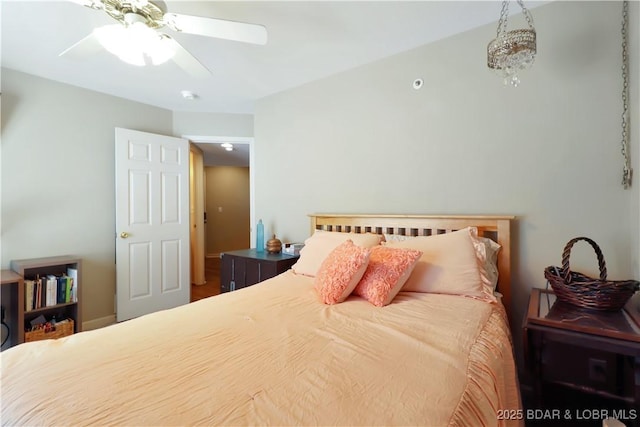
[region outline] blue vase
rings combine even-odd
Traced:
[[[261,219],[260,219],[257,225],[256,242],[256,248],[257,252],[263,252],[265,247],[264,238],[264,226]]]

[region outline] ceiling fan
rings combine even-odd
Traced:
[[[167,12],[164,2],[144,0],[68,0],[77,4],[105,12],[119,23],[97,28],[89,35],[61,53],[60,56],[81,58],[104,48],[126,62],[139,66],[146,65],[150,62],[156,66],[171,59],[186,72],[196,77],[205,77],[211,74],[205,66],[169,35],[158,30],[166,27],[174,31],[203,36],[262,45],[267,43],[267,32],[265,27],[261,25],[172,13]]]

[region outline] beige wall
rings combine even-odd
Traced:
[[[493,24],[260,100],[256,107],[255,130],[256,215],[280,227],[283,240],[300,241],[308,235],[308,212],[440,213],[445,214],[513,214],[519,218],[514,230],[514,331],[519,345],[519,330],[531,287],[545,287],[543,268],[560,263],[562,248],[570,238],[586,234],[599,243],[605,254],[610,279],[638,278],[638,190],[639,186],[638,51],[637,28],[630,46],[635,74],[631,74],[633,91],[632,142],[636,173],[634,190],[624,190],[620,184],[622,161],[620,146],[621,79],[620,72],[620,25],[621,7],[619,2],[556,2],[534,9],[539,54],[532,69],[522,74],[520,88],[505,87],[486,67],[486,44],[496,35]],[[571,266],[588,274],[598,272],[595,256],[588,246],[574,249]],[[638,22],[638,2],[631,2],[630,22]],[[415,78],[424,78],[424,87],[418,92],[410,85]]]
[[[253,136],[253,115],[249,114],[202,113],[182,112],[174,112],[173,117],[173,131],[176,136],[210,136],[243,137],[249,137]]]
[[[2,268],[8,268],[10,260],[69,254],[83,258],[83,319],[87,321],[112,316],[114,312],[115,278],[115,222],[114,127],[120,127],[161,134],[171,135],[172,112],[9,70],[2,69],[2,161],[1,165],[2,193]]]
[[[207,222],[206,227],[206,250],[207,256],[216,256],[225,251],[249,248],[250,244],[249,168],[239,167],[218,166],[205,168]]]
[[[1,203],[2,223],[1,256],[2,268],[8,268],[11,260],[72,253],[83,259],[83,319],[88,322],[111,318],[114,313],[115,273],[115,226],[114,127],[120,127],[168,135],[198,135],[253,136],[253,115],[211,113],[207,114],[173,112],[87,90],[7,69],[2,69],[2,140]],[[249,243],[248,236],[242,247]]]

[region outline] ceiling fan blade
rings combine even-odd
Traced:
[[[167,36],[167,42],[171,42],[175,53],[172,59],[177,65],[193,77],[200,78],[211,77],[211,72],[190,53],[171,37]]]
[[[267,32],[265,27],[261,25],[209,18],[171,13],[165,13],[164,18],[165,24],[175,31],[204,36],[230,40],[262,45],[267,44]]]
[[[82,59],[86,57],[96,53],[102,50],[102,46],[95,35],[95,33],[92,33],[87,36],[76,43],[58,55],[68,57],[74,59]]]

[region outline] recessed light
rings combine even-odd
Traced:
[[[226,149],[231,148],[233,148],[233,145],[232,144],[227,142],[228,143],[223,143],[222,142],[221,147]]]

